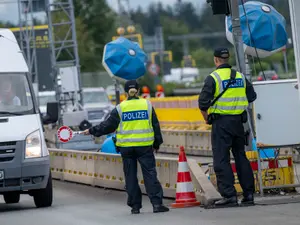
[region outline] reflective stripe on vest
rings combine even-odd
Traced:
[[[152,105],[148,100],[144,99],[132,100],[123,102],[119,105],[116,108],[120,117],[120,122],[119,126],[117,130],[117,135],[116,139],[117,139],[116,145],[121,147],[142,146],[149,146],[153,144],[154,138],[154,134],[152,126]],[[131,104],[132,110],[122,111]],[[135,128],[130,130],[124,129],[126,123],[128,127]],[[146,123],[143,121],[147,121]]]
[[[248,101],[246,95],[246,80],[243,74],[237,72],[236,83],[231,85],[229,89],[224,93],[222,97],[218,99],[214,106],[210,107],[209,114],[213,113],[233,115],[240,114],[247,109],[248,105]],[[216,83],[216,88],[215,92],[214,97],[218,96],[225,88],[230,79],[230,69],[219,69],[218,72],[214,71],[211,75],[214,79]],[[225,73],[220,75],[220,73]]]

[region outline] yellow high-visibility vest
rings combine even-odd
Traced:
[[[116,146],[121,147],[129,147],[148,146],[152,146],[154,141],[154,133],[152,125],[152,105],[148,100],[144,99],[133,99],[131,100],[126,100],[121,103],[116,107],[120,118],[120,123],[117,130],[116,137]]]
[[[244,112],[247,108],[249,103],[248,102],[246,94],[246,80],[244,75],[238,72],[236,74],[236,82],[230,86],[226,92],[222,95],[214,105],[209,108],[208,113],[211,114],[213,113],[225,115],[238,115]],[[230,80],[231,68],[222,68],[216,70],[209,75],[215,80],[216,86],[214,97],[215,98],[223,91]]]

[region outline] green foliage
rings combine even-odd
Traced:
[[[104,47],[107,42],[111,41],[112,37],[115,33],[116,29],[115,21],[116,15],[110,8],[105,0],[87,0],[85,1],[75,0],[74,3],[76,22],[77,37],[81,68],[82,71],[92,72],[96,71],[103,70],[102,64],[101,64],[103,52]]]
[[[296,71],[295,62],[295,55],[293,50],[291,49],[290,48],[287,52],[287,55],[288,67],[290,71]]]
[[[158,84],[162,84],[164,88],[165,92],[165,95],[170,96],[168,95],[172,95],[174,89],[177,88],[184,88],[185,86],[185,84],[180,84],[172,82],[164,83],[162,83],[161,78],[162,77],[156,77],[148,73],[146,74],[138,80],[141,89],[143,86],[147,86],[150,90],[152,96],[154,96],[154,95],[156,91],[156,85]]]
[[[254,63],[251,67],[252,71],[256,71],[257,73],[257,74],[263,70],[269,70],[270,68],[270,64],[266,62],[261,61],[261,66],[260,66],[259,62]]]
[[[145,75],[138,80],[140,87],[141,89],[143,86],[147,86],[150,90],[152,94],[153,93],[155,92],[155,89],[154,76],[153,76],[148,73],[145,74]]]
[[[115,28],[115,19],[116,15],[110,8],[105,0],[88,0],[84,1],[78,0],[74,0],[75,13],[75,17],[80,19],[85,26],[86,27],[86,31],[90,37],[96,45],[94,46],[96,54],[98,55],[98,59],[100,62],[102,57],[103,48],[107,41],[110,41],[112,37],[110,31]]]
[[[167,96],[169,96],[173,94],[173,90],[177,88],[184,88],[185,86],[185,85],[181,83],[181,84],[176,83],[172,82],[168,82],[170,83],[166,83],[162,86],[164,86],[165,94]]]
[[[196,65],[200,68],[214,67],[213,52],[212,50],[208,50],[204,48],[199,48],[192,53],[192,57],[196,60]]]
[[[281,52],[277,52],[279,53],[276,53],[270,56],[263,59],[263,61],[270,64],[275,63],[279,63],[283,62],[283,53]]]
[[[80,59],[81,67],[81,71],[86,72],[84,71],[91,72],[96,71],[100,69],[101,61],[101,59],[99,59],[99,55],[96,51],[96,44],[94,40],[88,35],[86,24],[84,24],[80,17],[77,17],[76,20],[77,35],[78,43],[78,50]]]
[[[178,20],[174,20],[170,18],[166,17],[162,17],[161,19],[163,28],[164,28],[164,37],[167,37],[171,35],[169,34],[175,35],[189,34],[189,29],[187,25],[182,21]],[[166,40],[166,46],[168,46],[170,47],[166,49],[172,49],[173,55],[173,59],[177,65],[178,67],[183,57],[183,48],[182,43],[178,41],[174,41]]]

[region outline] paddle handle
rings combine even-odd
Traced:
[[[84,133],[83,131],[73,131],[73,135],[80,135]]]

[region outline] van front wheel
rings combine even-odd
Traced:
[[[7,193],[3,194],[3,197],[6,204],[11,204],[18,203],[20,200],[20,193],[14,192],[9,192],[11,193]]]
[[[52,179],[51,172],[50,172],[47,185],[45,189],[37,190],[33,193],[34,202],[37,208],[48,207],[50,207],[52,204],[53,198],[53,194]]]

